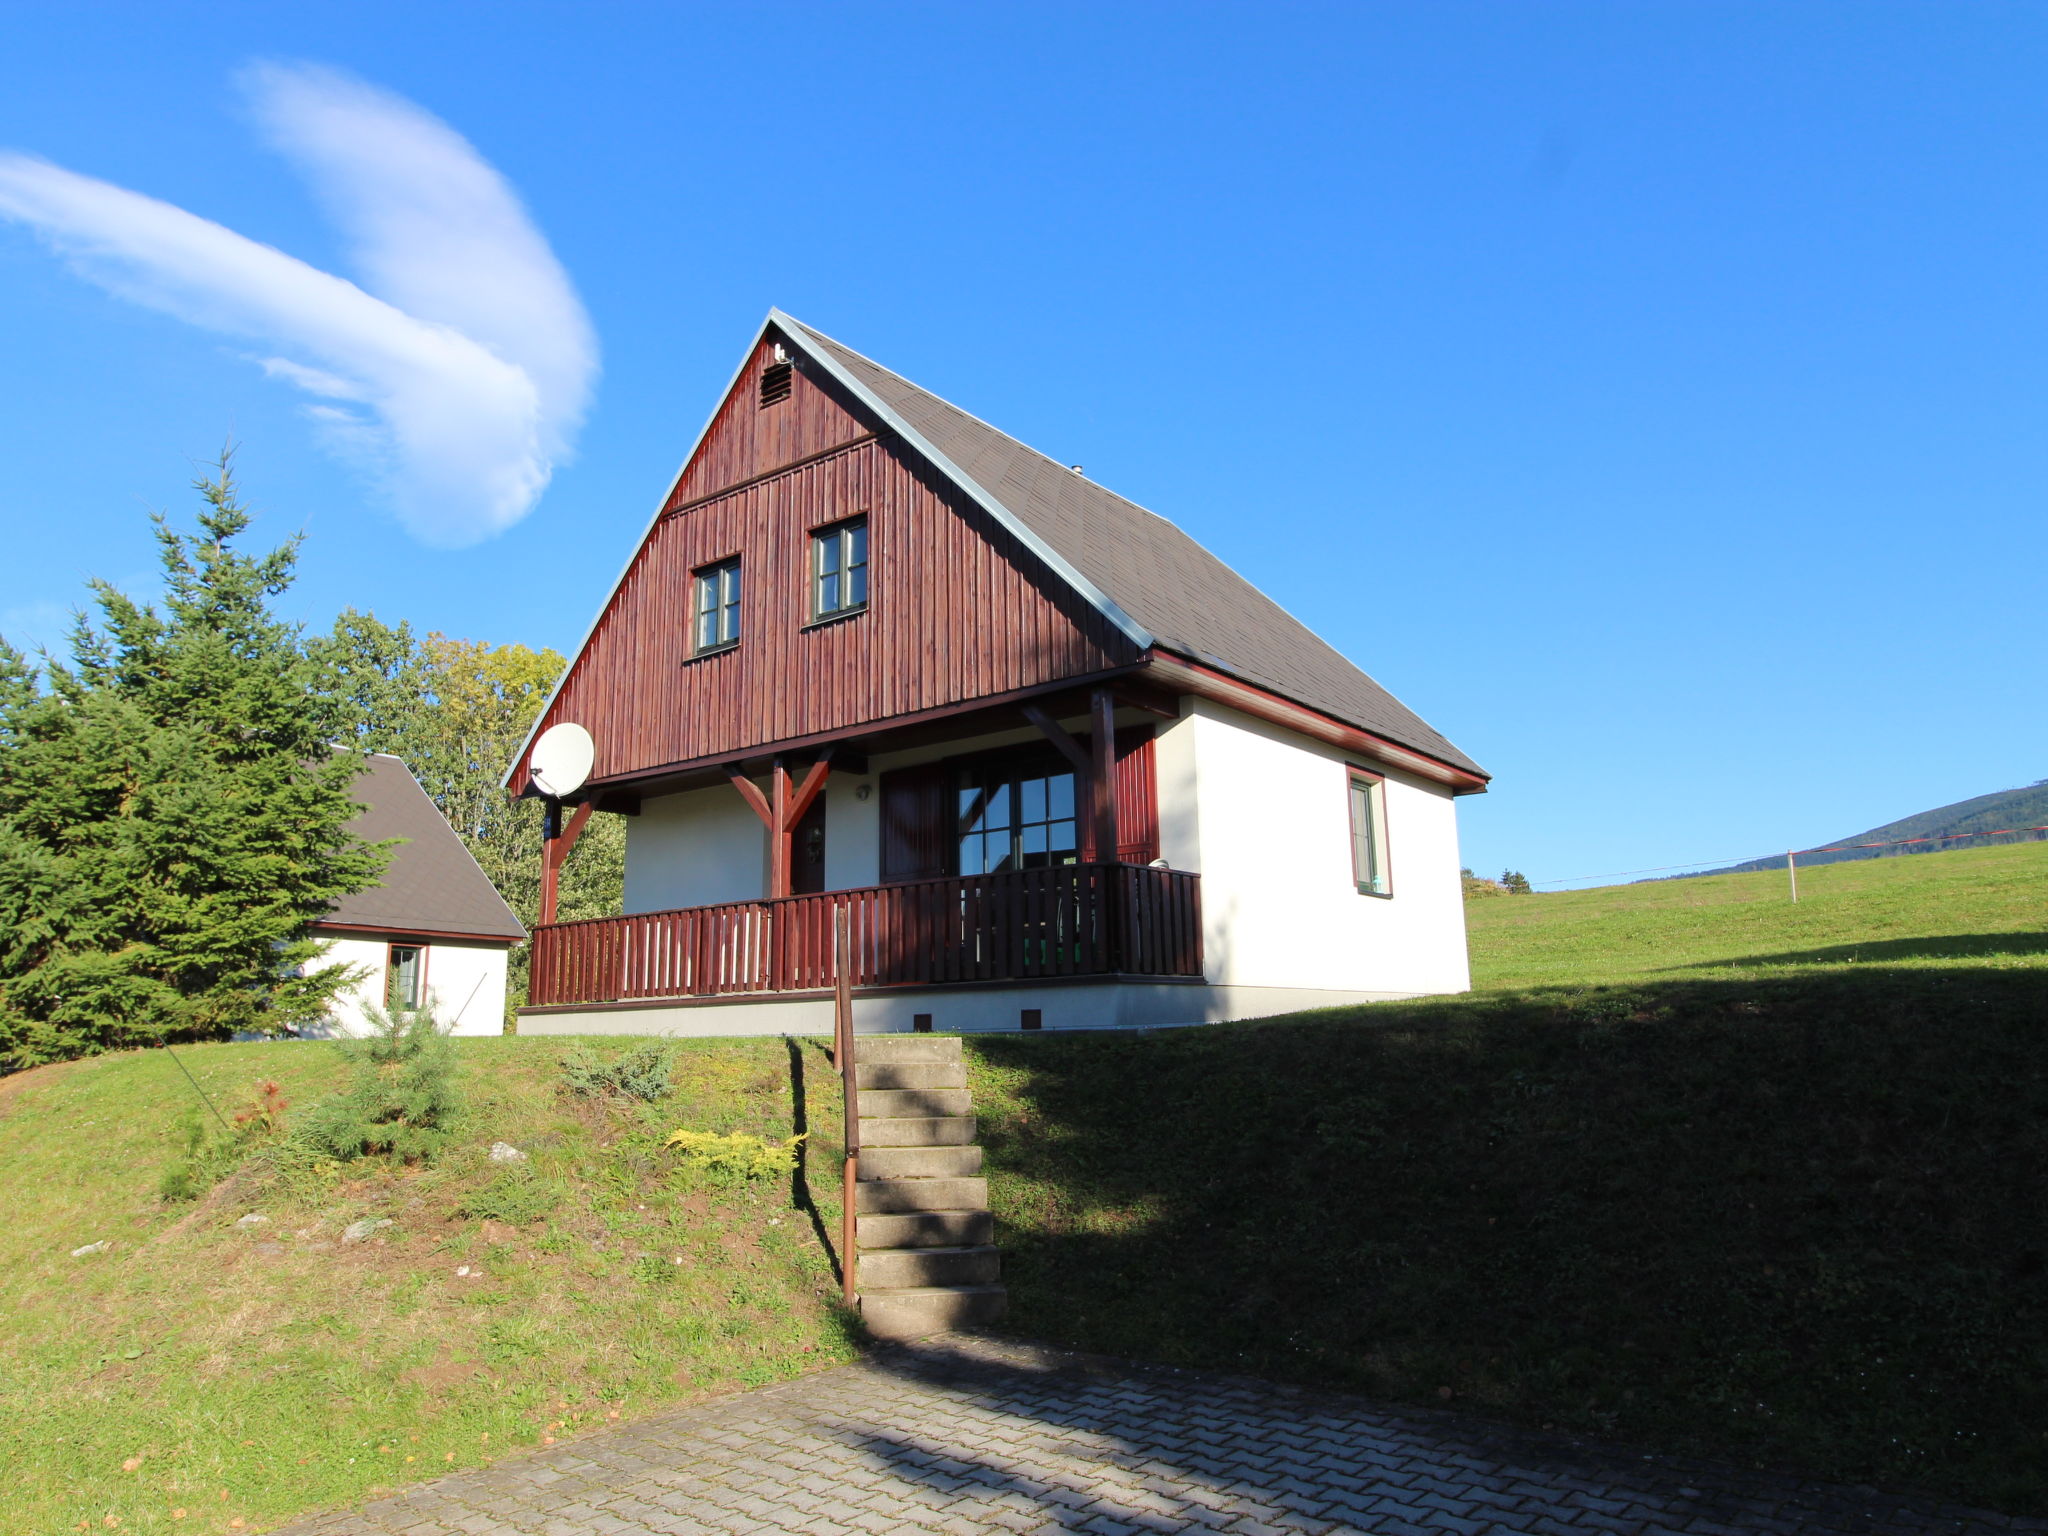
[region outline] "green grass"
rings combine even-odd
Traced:
[[[722,1188],[678,1177],[653,1135],[681,1126],[786,1139],[794,1128],[790,1054],[780,1039],[685,1044],[674,1095],[641,1114],[589,1106],[556,1093],[558,1042],[507,1038],[460,1042],[467,1107],[450,1153],[418,1171],[367,1162],[329,1170],[252,1164],[198,1204],[164,1206],[155,1192],[191,1089],[162,1051],[111,1055],[0,1082],[0,1159],[7,1195],[0,1233],[0,1505],[7,1531],[242,1532],[704,1393],[760,1384],[852,1356],[828,1256],[786,1181]],[[298,1107],[342,1082],[337,1053],[322,1045],[223,1045],[178,1053],[225,1110],[272,1077]],[[836,1125],[832,1076],[810,1049],[811,1112]],[[394,1221],[369,1243],[339,1243],[340,1230],[363,1216]],[[509,1176],[486,1153],[501,1138],[530,1153],[530,1162]],[[819,1205],[837,1210],[833,1159],[817,1158]],[[104,1238],[106,1251],[74,1259],[70,1250]],[[234,1224],[252,1210],[271,1218],[253,1231]]]
[[[1682,976],[1777,975],[1868,967],[1967,970],[2042,966],[2048,954],[2048,844],[2029,843],[1823,866],[1799,872],[1799,903],[1792,903],[1783,871],[1721,875],[1526,897],[1496,897],[1469,903],[1467,909],[1475,987],[1482,992],[1526,987],[1656,981]]]
[[[979,1037],[968,1046],[1017,1330],[1083,1348],[1307,1381],[1825,1475],[1927,1488],[2017,1512],[2048,1513],[2048,1231],[2041,1222],[2048,1131],[2048,847],[2024,846],[1826,867],[1788,904],[1779,873],[1474,903],[1475,995],[1143,1036]]]

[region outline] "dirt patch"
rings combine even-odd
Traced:
[[[415,1368],[402,1374],[400,1379],[406,1383],[419,1386],[431,1394],[440,1394],[459,1386],[482,1373],[483,1368],[479,1361],[454,1359],[445,1353],[432,1364]]]

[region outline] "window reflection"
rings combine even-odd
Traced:
[[[1074,775],[1069,771],[1006,770],[999,768],[963,768],[958,791],[958,872],[967,875],[1071,864],[1078,860]]]

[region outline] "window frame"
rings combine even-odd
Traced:
[[[394,941],[387,944],[383,997],[383,1008],[388,1012],[401,1008],[411,1011],[425,1006],[427,982],[427,965],[430,946],[425,943],[403,943]],[[412,999],[401,1002],[395,1000],[394,993],[399,971],[397,955],[400,950],[411,950],[414,956]]]
[[[1358,894],[1388,899],[1393,896],[1385,798],[1385,775],[1348,763],[1345,778],[1349,860],[1353,887]],[[1366,810],[1362,839],[1359,810],[1362,797]]]
[[[810,529],[807,567],[809,585],[807,626],[834,622],[868,611],[872,590],[872,548],[868,514],[863,513]],[[828,574],[835,576],[844,584],[848,572],[857,569],[861,574],[861,596],[859,602],[828,609],[822,607],[823,586]],[[861,535],[861,558],[857,565],[847,564],[844,557],[848,537],[857,530]],[[823,569],[823,558],[828,547],[839,553],[840,564],[830,574]]]
[[[1032,751],[1021,753],[1011,749],[948,760],[946,777],[949,813],[948,861],[953,878],[968,878],[1040,868],[1062,868],[1083,863],[1086,835],[1083,785],[1069,762],[1055,754]],[[985,825],[972,835],[964,828],[959,799],[971,786],[986,793],[1000,787],[1004,792],[1010,848],[1005,868],[976,870],[971,877],[962,867],[961,845],[970,835],[986,838],[991,830]],[[1043,827],[1050,845],[1052,827],[1071,823],[1074,847],[1057,851],[1068,856],[1055,863],[1051,847],[1044,850],[1045,864],[1024,864],[1027,829]],[[1027,820],[1024,815],[1022,785],[1035,779],[1046,781],[1046,816]],[[1052,815],[1051,782],[1061,776],[1071,780],[1069,813],[1063,816]]]
[[[690,600],[690,659],[720,654],[738,648],[743,633],[741,603],[744,591],[741,575],[742,559],[738,553],[694,568],[691,573]],[[707,644],[702,639],[704,620],[708,615],[717,615],[721,632],[727,612],[731,617],[732,632]],[[702,599],[707,590],[716,591],[717,601],[707,608]],[[731,597],[727,597],[724,583],[729,574],[732,580]]]

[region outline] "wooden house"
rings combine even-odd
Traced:
[[[1463,989],[1468,985],[1454,798],[1486,788],[1483,770],[1367,675],[1173,525],[777,310],[770,313],[535,728],[578,723],[594,740],[595,762],[550,865],[592,812],[629,817],[623,915],[538,927],[523,1032],[769,1033],[829,1028],[834,911],[849,909],[862,1030],[1139,1026],[1214,1020]],[[530,793],[531,738],[506,775],[509,790]]]

